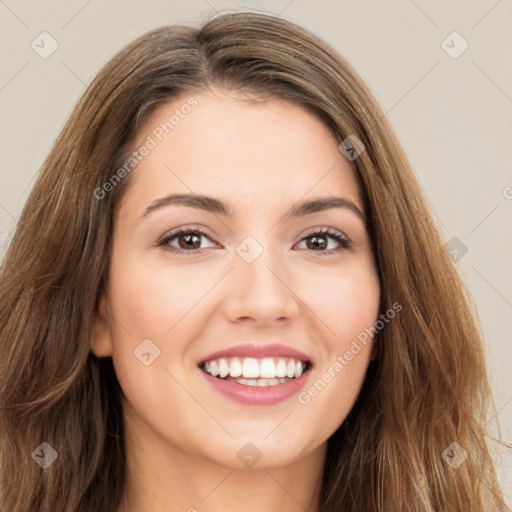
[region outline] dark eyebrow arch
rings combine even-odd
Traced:
[[[171,205],[177,205],[189,207],[225,216],[234,216],[234,212],[231,206],[215,198],[207,196],[189,193],[191,194],[173,194],[153,201],[142,213],[141,218],[145,217],[155,210]],[[364,222],[366,222],[365,216],[361,210],[351,200],[342,197],[330,196],[332,197],[321,198],[299,203],[293,206],[284,216],[289,219],[302,217],[311,214],[333,208],[345,208],[354,213]]]

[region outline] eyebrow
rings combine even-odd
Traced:
[[[234,216],[234,211],[231,205],[215,198],[203,195],[193,194],[172,194],[153,201],[142,213],[141,218],[145,217],[155,210],[172,205],[185,206],[225,216]],[[366,222],[365,214],[356,206],[354,202],[344,197],[331,196],[329,197],[300,202],[294,206],[283,216],[288,219],[303,217],[310,214],[334,208],[345,208],[354,213],[364,222]]]

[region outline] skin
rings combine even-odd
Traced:
[[[307,405],[299,402],[296,395],[276,405],[255,406],[235,403],[210,387],[197,364],[212,352],[257,339],[261,343],[277,341],[306,353],[313,362],[304,390],[317,380],[350,346],[355,337],[378,319],[379,285],[370,241],[363,221],[348,208],[334,208],[289,220],[282,216],[299,201],[335,195],[349,199],[363,212],[363,206],[352,166],[338,149],[338,141],[322,122],[301,107],[281,100],[248,102],[232,91],[215,90],[193,95],[199,104],[139,163],[115,216],[109,287],[98,314],[92,348],[97,357],[112,356],[117,375],[125,395],[123,399],[128,467],[128,486],[122,510],[162,512],[181,511],[317,511],[327,441],[347,416],[359,394],[372,353],[372,339]],[[140,217],[151,202],[172,193],[189,193],[193,191],[230,202],[236,215],[231,217],[173,204]],[[176,238],[168,243],[182,254],[157,246],[158,239],[173,229],[193,224],[209,234],[196,241],[203,253],[193,254]],[[336,253],[341,244],[328,236],[319,242],[329,244],[323,255],[306,237],[315,227],[342,231],[354,245]],[[191,96],[186,95],[159,108],[141,130],[136,147]],[[147,338],[159,348],[161,354],[147,367],[134,356],[134,349]],[[250,235],[260,244],[263,253],[250,264],[236,252],[236,247]],[[263,456],[252,468],[245,467],[236,454],[247,442],[253,443]]]

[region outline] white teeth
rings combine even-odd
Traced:
[[[205,372],[215,377],[223,379],[235,379],[239,378],[237,382],[248,379],[256,379],[255,383],[251,382],[243,383],[247,385],[275,385],[272,380],[277,380],[277,383],[291,379],[300,377],[306,368],[306,363],[298,359],[281,357],[277,358],[270,357],[259,359],[249,357],[245,358],[237,357],[227,357],[205,361],[201,368]],[[258,379],[263,379],[263,383],[258,383]]]
[[[230,367],[227,363],[225,359],[220,359],[218,363],[219,372],[219,376],[222,378],[226,377],[230,372]]]
[[[272,358],[264,358],[261,362],[259,369],[259,377],[272,379],[276,377],[276,367]]]
[[[254,386],[261,387],[272,386],[280,384],[287,382],[292,379],[285,378],[279,379],[276,378],[272,379],[249,379],[239,378],[233,381],[239,384],[251,386],[256,387]]]
[[[245,358],[242,365],[243,371],[243,378],[255,378],[259,377],[259,366],[258,361],[254,358]]]
[[[210,362],[210,374],[213,376],[217,376],[219,373],[218,364],[216,360],[214,360]]]
[[[258,386],[271,386],[275,385],[280,384],[280,383],[279,379],[259,379],[258,382]]]
[[[275,368],[276,368],[275,376],[281,378],[286,377],[287,369],[286,363],[283,359],[279,359],[279,360]]]
[[[289,378],[294,378],[295,374],[295,362],[292,358],[287,364],[286,375]]]
[[[232,358],[230,364],[230,369],[229,374],[233,377],[237,377],[241,376],[243,371],[242,369],[242,365],[239,359],[237,358]]]

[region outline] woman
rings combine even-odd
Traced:
[[[177,26],[155,29],[124,48],[102,69],[76,107],[48,157],[24,209],[1,270],[0,323],[1,390],[0,507],[7,512],[46,511],[282,510],[335,511],[485,511],[505,509],[485,440],[490,395],[479,332],[461,282],[447,256],[406,157],[378,105],[353,69],[327,44],[290,22],[261,14],[241,13],[219,16],[198,29]]]

